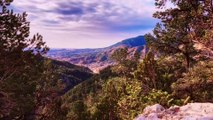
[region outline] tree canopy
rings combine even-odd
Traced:
[[[45,44],[41,35],[37,33],[30,39],[30,22],[27,21],[27,13],[14,13],[13,10],[9,9],[9,6],[12,0],[0,0],[0,101],[0,119],[30,119],[41,118],[39,117],[35,117],[39,114],[43,114],[45,112],[41,112],[40,108],[50,106],[50,103],[55,104],[53,102],[58,95],[56,90],[57,84],[54,83],[53,71],[51,70],[51,66],[48,61],[41,57],[48,51],[48,47]],[[49,98],[47,102],[47,97]]]

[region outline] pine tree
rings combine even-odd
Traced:
[[[213,42],[212,37],[213,19],[213,0],[188,0],[184,1],[178,0],[171,0],[169,1],[173,3],[177,6],[176,13],[179,13],[179,16],[184,13],[187,13],[189,17],[185,17],[181,16],[184,18],[187,20],[191,19],[189,23],[188,24],[189,28],[187,34],[188,39],[190,39],[193,44],[194,49],[200,54],[196,54],[195,59],[205,57],[203,58],[212,59],[213,57]],[[161,7],[165,5],[167,1],[165,0],[156,0],[156,5],[159,7]],[[167,13],[167,16],[172,13],[173,10],[174,12],[174,9],[172,9],[168,15]],[[167,20],[165,19],[167,22],[168,20],[167,18]]]
[[[178,54],[184,57],[185,61],[186,68],[189,68],[193,61],[198,61],[202,59],[213,59],[213,41],[212,37],[213,25],[213,1],[211,0],[168,0],[170,1],[164,0],[156,0],[156,6],[159,8],[164,8],[166,3],[170,2],[174,4],[175,7],[163,11],[159,11],[154,14],[154,17],[160,19],[162,22],[157,24],[154,30],[154,34],[155,38],[152,40],[153,45],[162,53],[168,54],[174,56]]]
[[[185,64],[186,70],[190,67],[194,60],[194,56],[198,55],[198,51],[196,51],[194,47],[194,43],[190,36],[190,34],[192,31],[192,25],[197,15],[193,12],[196,12],[199,6],[197,2],[196,1],[198,0],[188,0],[184,1],[176,0],[171,0],[171,2],[175,4],[175,8],[173,8],[167,9],[163,11],[159,11],[154,14],[154,17],[160,19],[161,21],[162,22],[157,24],[154,30],[154,34],[155,38],[151,40],[153,45],[154,46],[159,50],[161,54],[170,55],[174,57],[182,57]],[[164,7],[166,3],[166,1],[162,0],[156,0],[156,6],[160,8]]]
[[[133,78],[133,73],[135,69],[136,71],[137,65],[139,63],[140,55],[138,52],[135,52],[133,56],[130,55],[130,53],[128,53],[128,48],[122,48],[115,50],[111,56],[111,59],[118,64],[112,68],[113,71],[118,74],[126,77],[127,78]]]
[[[14,13],[13,10],[9,10],[8,7],[13,0],[0,0],[0,64],[0,119],[30,119],[41,118],[36,116],[36,114],[45,114],[45,117],[49,117],[54,114],[61,109],[53,109],[56,105],[60,105],[60,99],[58,96],[58,85],[56,81],[52,81],[57,79],[53,74],[54,71],[51,68],[51,63],[48,63],[47,60],[42,57],[48,50],[48,48],[43,41],[42,36],[38,34],[34,35],[32,39],[29,38],[30,32],[30,23],[26,20],[27,15],[26,13],[18,14]],[[43,112],[45,107],[45,110],[53,110],[50,112],[47,111]]]
[[[186,71],[181,71],[182,77],[177,77],[177,81],[173,83],[173,94],[177,97],[182,98],[186,98],[198,102],[207,102],[212,101],[211,93],[212,89],[212,77],[211,65],[213,57],[213,1],[211,0],[160,0],[156,0],[156,7],[163,8],[167,2],[173,3],[176,7],[155,13],[154,17],[161,19],[162,23],[158,23],[154,31],[154,36],[150,35],[151,34],[147,35],[150,40],[151,45],[152,45],[158,50],[160,54],[166,54],[173,57],[177,58],[184,57],[185,59]],[[177,70],[173,72],[177,74]]]

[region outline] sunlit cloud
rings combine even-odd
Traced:
[[[144,34],[151,31],[155,25],[157,20],[151,17],[155,10],[154,0],[59,0],[53,0],[49,1],[45,0],[15,0],[12,6],[17,12],[21,12],[26,11],[29,15],[28,17],[31,22],[31,29],[32,33],[38,32],[42,34],[45,40],[50,47],[65,48],[97,47],[104,47],[126,38]]]

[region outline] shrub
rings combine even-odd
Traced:
[[[213,65],[213,61],[204,61],[197,63],[193,68],[188,71],[190,72],[185,73],[183,78],[179,79],[177,82],[172,85],[173,91],[174,89],[174,94],[176,97],[185,98],[188,96],[195,102],[213,102]]]

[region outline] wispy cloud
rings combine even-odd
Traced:
[[[49,1],[45,0],[15,0],[13,4],[12,4],[14,9],[19,12],[25,11],[29,14],[29,18],[31,22],[33,32],[37,31],[42,34],[50,47],[101,47],[106,46],[122,39],[136,35],[143,34],[148,31],[150,31],[154,26],[157,21],[151,17],[155,9],[153,0],[59,0],[53,0]],[[91,43],[86,45],[83,43]],[[100,45],[95,44],[100,42]],[[71,43],[73,44],[67,44],[67,42]]]

